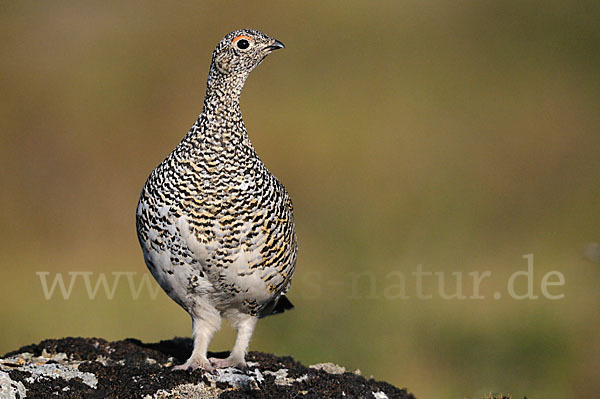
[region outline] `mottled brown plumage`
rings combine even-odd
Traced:
[[[142,191],[137,210],[137,232],[147,266],[165,292],[192,316],[195,343],[192,355],[181,368],[243,366],[245,353],[257,319],[292,307],[284,295],[289,288],[296,261],[297,247],[291,200],[283,185],[269,172],[254,150],[245,128],[239,104],[240,96],[246,77],[271,51],[284,47],[282,43],[256,30],[239,30],[226,35],[214,50],[203,109],[195,124],[176,148],[150,175]],[[206,351],[213,334],[219,329],[221,316],[229,318],[239,333],[229,359],[208,361]]]

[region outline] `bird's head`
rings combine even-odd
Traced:
[[[281,42],[257,30],[245,29],[241,29],[230,33],[221,40],[215,49],[213,54],[212,67],[221,74],[232,77],[239,76],[245,77],[253,69],[260,64],[264,58],[274,50],[281,49],[285,47]]]

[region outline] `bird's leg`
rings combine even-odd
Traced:
[[[244,368],[246,367],[245,356],[249,343],[257,322],[259,318],[236,311],[228,315],[234,327],[237,331],[237,337],[233,348],[229,356],[225,359],[210,358],[212,365],[217,368],[231,367]]]
[[[221,319],[218,311],[212,307],[203,307],[198,316],[192,314],[193,329],[194,345],[192,353],[190,357],[184,364],[176,366],[172,369],[179,370],[194,369],[199,368],[212,371],[213,367],[207,358],[207,352],[209,344],[214,334],[220,327]]]

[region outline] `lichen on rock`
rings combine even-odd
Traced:
[[[322,363],[307,368],[290,357],[281,357],[259,352],[250,352],[247,357],[249,367],[243,371],[233,368],[218,369],[211,373],[202,370],[184,371],[173,371],[171,367],[185,360],[191,351],[192,340],[186,339],[177,339],[148,344],[133,339],[111,342],[96,338],[66,338],[57,340],[47,340],[35,345],[30,345],[9,353],[0,359],[0,398],[21,399],[26,398],[106,398],[110,397],[155,399],[178,398],[388,398],[406,399],[415,397],[405,390],[346,371],[343,367],[330,363]],[[211,356],[222,357],[228,353],[218,353]]]

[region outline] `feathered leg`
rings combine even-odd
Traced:
[[[200,368],[207,370],[212,371],[213,367],[207,358],[207,352],[209,344],[215,332],[219,330],[221,322],[221,318],[217,309],[207,303],[203,303],[195,307],[192,315],[194,346],[191,356],[185,363],[174,367],[173,370],[185,370],[189,368],[193,369]]]
[[[229,356],[225,359],[209,358],[210,361],[214,367],[218,368],[231,367],[244,368],[246,367],[245,356],[247,349],[258,319],[257,317],[242,313],[238,311],[230,311],[225,315],[231,322],[233,326],[237,331],[237,337],[233,348]]]

